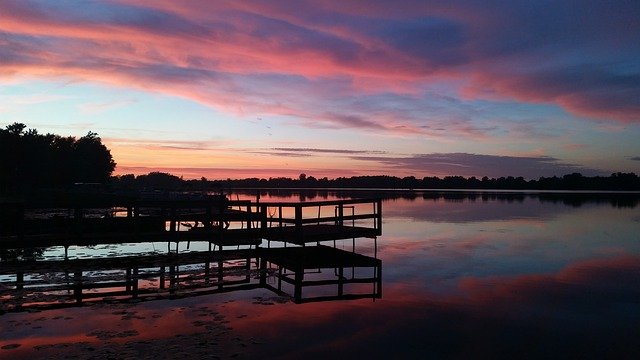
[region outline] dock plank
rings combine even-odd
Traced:
[[[266,229],[264,233],[265,239],[273,241],[283,241],[299,245],[304,245],[308,243],[312,243],[322,241],[350,239],[355,238],[374,238],[382,234],[378,229],[372,228],[353,226],[347,226],[324,224],[311,224],[300,227],[275,227]]]

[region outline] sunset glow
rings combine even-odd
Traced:
[[[608,175],[613,172],[640,172],[640,32],[640,6],[638,2],[567,1],[549,2],[402,1],[243,2],[117,0],[69,2],[65,1],[9,0],[0,2],[0,128],[18,121],[40,132],[80,137],[91,131],[98,133],[117,162],[116,174],[164,171],[189,179],[204,177],[211,179],[311,175],[315,178],[383,174],[399,176],[522,176],[529,179],[578,172],[588,175]]]

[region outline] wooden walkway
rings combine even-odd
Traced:
[[[374,238],[382,234],[382,209],[381,200],[360,199],[306,202],[269,202],[233,201],[218,196],[204,199],[172,199],[136,200],[114,198],[84,199],[37,202],[0,202],[0,250],[21,247],[76,246],[129,242],[174,241],[208,241],[218,247],[240,245],[258,246],[262,240],[286,242],[301,245],[313,242],[365,237]]]

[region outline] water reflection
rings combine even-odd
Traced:
[[[295,285],[282,280],[283,296],[266,287],[183,298],[54,310],[41,313],[7,313],[0,316],[0,347],[21,343],[20,348],[0,351],[0,356],[31,358],[44,354],[73,354],[86,358],[111,351],[141,357],[148,353],[181,356],[175,348],[188,349],[188,357],[254,357],[289,359],[367,358],[638,358],[640,349],[637,337],[640,320],[640,213],[636,199],[612,201],[608,195],[579,198],[553,195],[554,199],[527,194],[514,197],[488,196],[426,196],[414,193],[410,198],[396,197],[384,201],[383,235],[377,239],[377,256],[384,264],[384,296],[373,301],[369,298],[348,301],[294,302],[287,300],[295,296]],[[302,289],[300,299],[337,294],[337,284],[314,293],[314,287]],[[278,265],[270,265],[265,283],[278,290]],[[57,348],[34,350],[38,346],[63,343],[69,346]],[[373,254],[374,242],[363,243],[364,253]],[[374,283],[366,283],[360,289],[374,294]],[[263,194],[262,199],[296,200]],[[295,283],[295,272],[282,271]],[[309,280],[326,281],[309,272]],[[112,335],[104,341],[94,334]],[[350,269],[344,268],[343,277],[350,276]],[[349,240],[342,249],[349,252]],[[335,274],[332,269],[321,276]],[[328,191],[326,196],[341,196]],[[252,276],[251,282],[261,282]]]
[[[262,275],[271,270],[277,280],[277,284],[271,285],[267,284],[265,275],[260,279],[263,285],[277,293],[283,293],[283,284],[288,284],[292,286],[293,299],[296,303],[369,298],[382,298],[382,262],[378,259],[353,252],[338,249],[322,245],[309,247],[280,248],[261,250],[261,263]],[[324,294],[313,293],[320,287],[330,287],[329,292]],[[307,295],[307,290],[311,290],[311,295]],[[328,274],[327,270],[332,270]]]
[[[408,199],[394,198],[384,202],[384,233],[380,240],[380,253],[385,266],[385,296],[376,305],[350,304],[343,306],[309,305],[304,309],[278,308],[280,314],[268,316],[279,320],[277,334],[264,333],[270,345],[266,357],[291,358],[326,358],[338,353],[343,357],[406,358],[434,357],[439,358],[630,358],[640,354],[640,347],[635,339],[640,318],[640,212],[633,197],[601,195],[581,197],[576,195],[518,196],[452,194]],[[242,329],[245,334],[256,335],[255,329],[265,330],[268,325],[258,318]],[[289,334],[286,343],[276,337]],[[310,321],[307,314],[317,314]]]
[[[637,343],[638,305],[638,257],[625,257],[600,261],[575,264],[556,273],[530,276],[467,278],[460,282],[460,290],[454,293],[438,294],[428,291],[429,284],[399,283],[385,287],[385,296],[381,306],[357,307],[353,306],[337,307],[313,306],[299,312],[293,309],[278,308],[278,330],[275,334],[267,331],[265,322],[258,318],[242,329],[244,334],[253,335],[262,330],[267,342],[272,343],[264,357],[322,359],[338,354],[346,358],[359,358],[365,354],[376,358],[630,358],[640,350]],[[287,333],[287,344],[276,337]],[[314,342],[310,343],[309,339],[322,339],[321,344]],[[290,344],[306,344],[295,348]],[[310,320],[306,314],[315,314]]]
[[[382,264],[379,259],[325,245],[316,246],[191,252],[106,258],[72,259],[41,261],[4,261],[0,270],[0,313],[52,309],[102,302],[110,303],[181,298],[264,288],[280,296],[289,297],[296,303],[381,297],[382,281],[381,274]],[[317,294],[321,286],[325,293]]]
[[[596,204],[601,205],[608,204],[614,207],[633,208],[640,204],[640,192],[600,192],[578,191],[569,192],[563,191],[541,191],[513,190],[507,191],[463,189],[457,190],[413,190],[391,189],[335,189],[327,190],[305,189],[273,189],[271,190],[239,190],[227,191],[233,199],[254,200],[258,199],[267,201],[287,199],[289,201],[301,201],[334,200],[356,198],[382,198],[386,200],[407,200],[411,201],[428,200],[450,202],[478,201],[489,202],[509,203],[536,200],[542,203],[562,204],[577,207],[589,204]]]

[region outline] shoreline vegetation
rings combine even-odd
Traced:
[[[640,177],[634,173],[614,173],[607,177],[601,176],[588,177],[578,173],[529,180],[512,176],[495,178],[454,176],[417,178],[413,176],[399,177],[386,175],[342,177],[332,179],[309,176],[303,173],[297,178],[275,177],[216,180],[200,179],[185,179],[168,173],[154,172],[137,176],[130,174],[112,176],[116,166],[111,154],[96,133],[90,132],[81,138],[67,137],[51,134],[40,134],[34,129],[27,129],[25,124],[15,123],[0,129],[0,195],[12,195],[44,191],[77,188],[79,184],[90,185],[95,189],[132,190],[208,191],[218,189],[300,189],[427,190],[466,190],[571,191],[640,191]]]
[[[480,178],[456,176],[416,178],[412,176],[403,178],[385,175],[369,176],[339,177],[331,180],[325,177],[320,179],[302,174],[296,179],[283,177],[271,178],[257,178],[214,180],[203,178],[196,180],[186,180],[171,174],[160,172],[152,172],[148,174],[136,176],[132,174],[112,176],[110,182],[115,188],[147,188],[171,190],[245,189],[294,189],[325,190],[329,189],[342,190],[438,190],[492,190],[496,191],[507,190],[530,191],[640,191],[640,177],[634,173],[615,173],[607,177],[598,176],[592,177],[584,176],[579,173],[568,174],[561,177],[542,177],[536,180],[526,180],[521,177]]]

